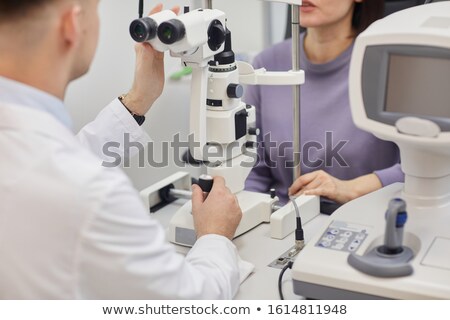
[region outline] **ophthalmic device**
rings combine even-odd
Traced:
[[[450,85],[450,1],[422,5],[400,11],[374,23],[356,39],[350,69],[350,98],[353,120],[358,127],[372,133],[382,139],[395,142],[400,149],[402,170],[405,174],[405,183],[396,183],[345,204],[334,213],[316,237],[312,239],[295,261],[292,272],[295,293],[313,299],[450,299]]]
[[[210,7],[210,1],[206,1],[206,8],[188,11],[179,16],[169,10],[133,21],[130,27],[131,35],[136,42],[149,42],[158,52],[170,51],[171,55],[180,58],[183,65],[192,67],[192,76],[190,106],[190,135],[189,139],[190,151],[194,159],[205,162],[207,166],[207,175],[200,177],[199,184],[206,193],[212,176],[224,176],[228,188],[236,195],[244,215],[234,236],[239,236],[263,222],[271,222],[271,237],[281,239],[295,229],[295,212],[292,205],[280,206],[274,192],[267,194],[245,191],[244,187],[245,181],[257,158],[256,146],[259,130],[256,126],[256,108],[241,101],[244,91],[243,84],[256,85],[293,85],[295,93],[299,91],[299,86],[304,83],[304,73],[296,63],[294,70],[287,72],[268,72],[264,69],[256,70],[249,64],[236,61],[232,47],[231,34],[226,25],[226,16],[224,12]],[[190,177],[188,173],[179,172],[157,183],[142,191],[141,195],[148,207],[153,210],[178,198],[190,199]],[[191,211],[191,204],[189,200],[172,218],[169,228],[169,240],[180,245],[191,246],[195,243],[196,238]],[[319,198],[314,196],[301,196],[295,200],[302,213],[302,218],[305,223],[319,214]],[[297,9],[293,19],[298,19],[298,7],[300,0],[282,1],[293,4]],[[296,62],[298,59],[298,46],[296,46]]]

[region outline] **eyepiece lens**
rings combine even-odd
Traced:
[[[137,37],[142,39],[143,38],[145,37],[146,33],[146,31],[144,27],[140,24],[136,24],[135,29],[134,27],[134,32]]]
[[[170,45],[178,41],[179,41],[184,38],[185,34],[185,29],[184,24],[180,21],[176,19],[172,19],[161,24],[158,29],[158,36],[162,43]]]
[[[151,40],[156,36],[157,25],[155,21],[148,17],[146,17],[141,19],[137,19],[132,22],[130,26],[130,34],[133,39],[137,42],[143,42]]]
[[[165,28],[164,28],[162,33],[163,33],[164,38],[168,40],[171,40],[173,36],[173,32],[171,28],[167,27]]]

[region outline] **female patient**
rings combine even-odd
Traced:
[[[252,170],[246,182],[246,190],[265,192],[274,187],[283,203],[288,200],[288,195],[300,194],[318,195],[338,203],[343,203],[392,183],[402,181],[404,177],[399,164],[399,151],[393,143],[380,140],[369,133],[357,129],[352,120],[349,101],[348,86],[349,66],[355,37],[381,16],[384,10],[384,0],[305,0],[300,10],[301,25],[307,30],[301,34],[301,67],[305,70],[306,82],[301,88],[301,176],[293,183],[292,164],[293,155],[292,146],[293,133],[292,126],[292,88],[288,86],[257,86],[248,88],[245,101],[257,107],[257,123],[261,131],[258,153],[260,162]],[[263,67],[272,71],[285,71],[291,69],[291,54],[292,40],[290,39],[276,45],[260,53],[254,60],[255,68]]]

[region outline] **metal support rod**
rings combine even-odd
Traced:
[[[178,199],[182,199],[191,200],[192,198],[192,193],[191,191],[176,189],[172,189],[169,191],[169,195]]]
[[[300,85],[293,85],[293,106],[294,110],[293,117],[294,120],[293,125],[293,180],[294,181],[301,175],[300,169],[301,165],[300,126]],[[299,5],[291,5],[291,13],[292,21],[291,19],[292,29],[292,71],[299,71],[300,69],[300,7]]]
[[[205,0],[203,1],[204,5],[204,9],[212,9],[212,0]]]

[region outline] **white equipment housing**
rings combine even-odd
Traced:
[[[328,222],[299,255],[294,264],[292,273],[295,293],[311,298],[322,299],[450,299],[450,87],[450,2],[441,2],[414,7],[391,15],[373,24],[356,39],[350,70],[350,97],[353,120],[358,127],[374,134],[379,138],[395,142],[399,147],[401,155],[401,165],[405,175],[405,184],[394,184],[355,200],[343,206],[330,217]],[[363,257],[383,242],[385,227],[385,211],[390,200],[399,197],[404,200],[409,218],[405,226],[404,245],[413,250],[414,256],[409,262],[413,270],[411,275],[396,277],[384,277],[371,275],[356,269],[348,263],[352,255]]]
[[[287,85],[298,86],[304,83],[304,70],[292,70],[288,72],[268,72],[264,69],[254,70],[251,65],[240,62],[208,64],[217,54],[227,50],[226,43],[213,50],[208,44],[214,34],[209,32],[212,24],[218,21],[220,25],[226,26],[226,16],[222,11],[209,8],[212,1],[205,1],[207,9],[198,9],[175,18],[184,24],[186,33],[183,39],[170,45],[161,45],[160,39],[156,38],[148,41],[162,51],[170,50],[172,56],[180,57],[183,65],[193,67],[190,106],[190,151],[195,160],[210,162],[207,171],[210,176],[224,176],[228,188],[238,197],[243,213],[243,217],[235,235],[238,236],[264,222],[273,222],[272,237],[282,239],[295,229],[295,213],[292,205],[286,206],[271,216],[278,203],[278,197],[253,192],[243,191],[245,181],[256,160],[256,144],[259,131],[255,126],[256,121],[255,108],[241,101],[241,84],[264,85]],[[187,202],[172,218],[169,228],[169,240],[180,245],[191,246],[196,242],[191,212],[191,203]],[[186,187],[185,175],[179,176],[175,175],[164,180],[164,185],[157,183],[142,191],[141,195],[150,208],[158,206],[161,199],[159,191],[170,185],[184,185],[182,192],[191,189]],[[300,196],[296,201],[302,213],[303,222],[307,222],[319,214],[319,197],[311,197]],[[161,26],[163,17],[173,18],[171,13],[160,13],[156,15],[157,24]],[[302,0],[278,1],[301,6]]]

